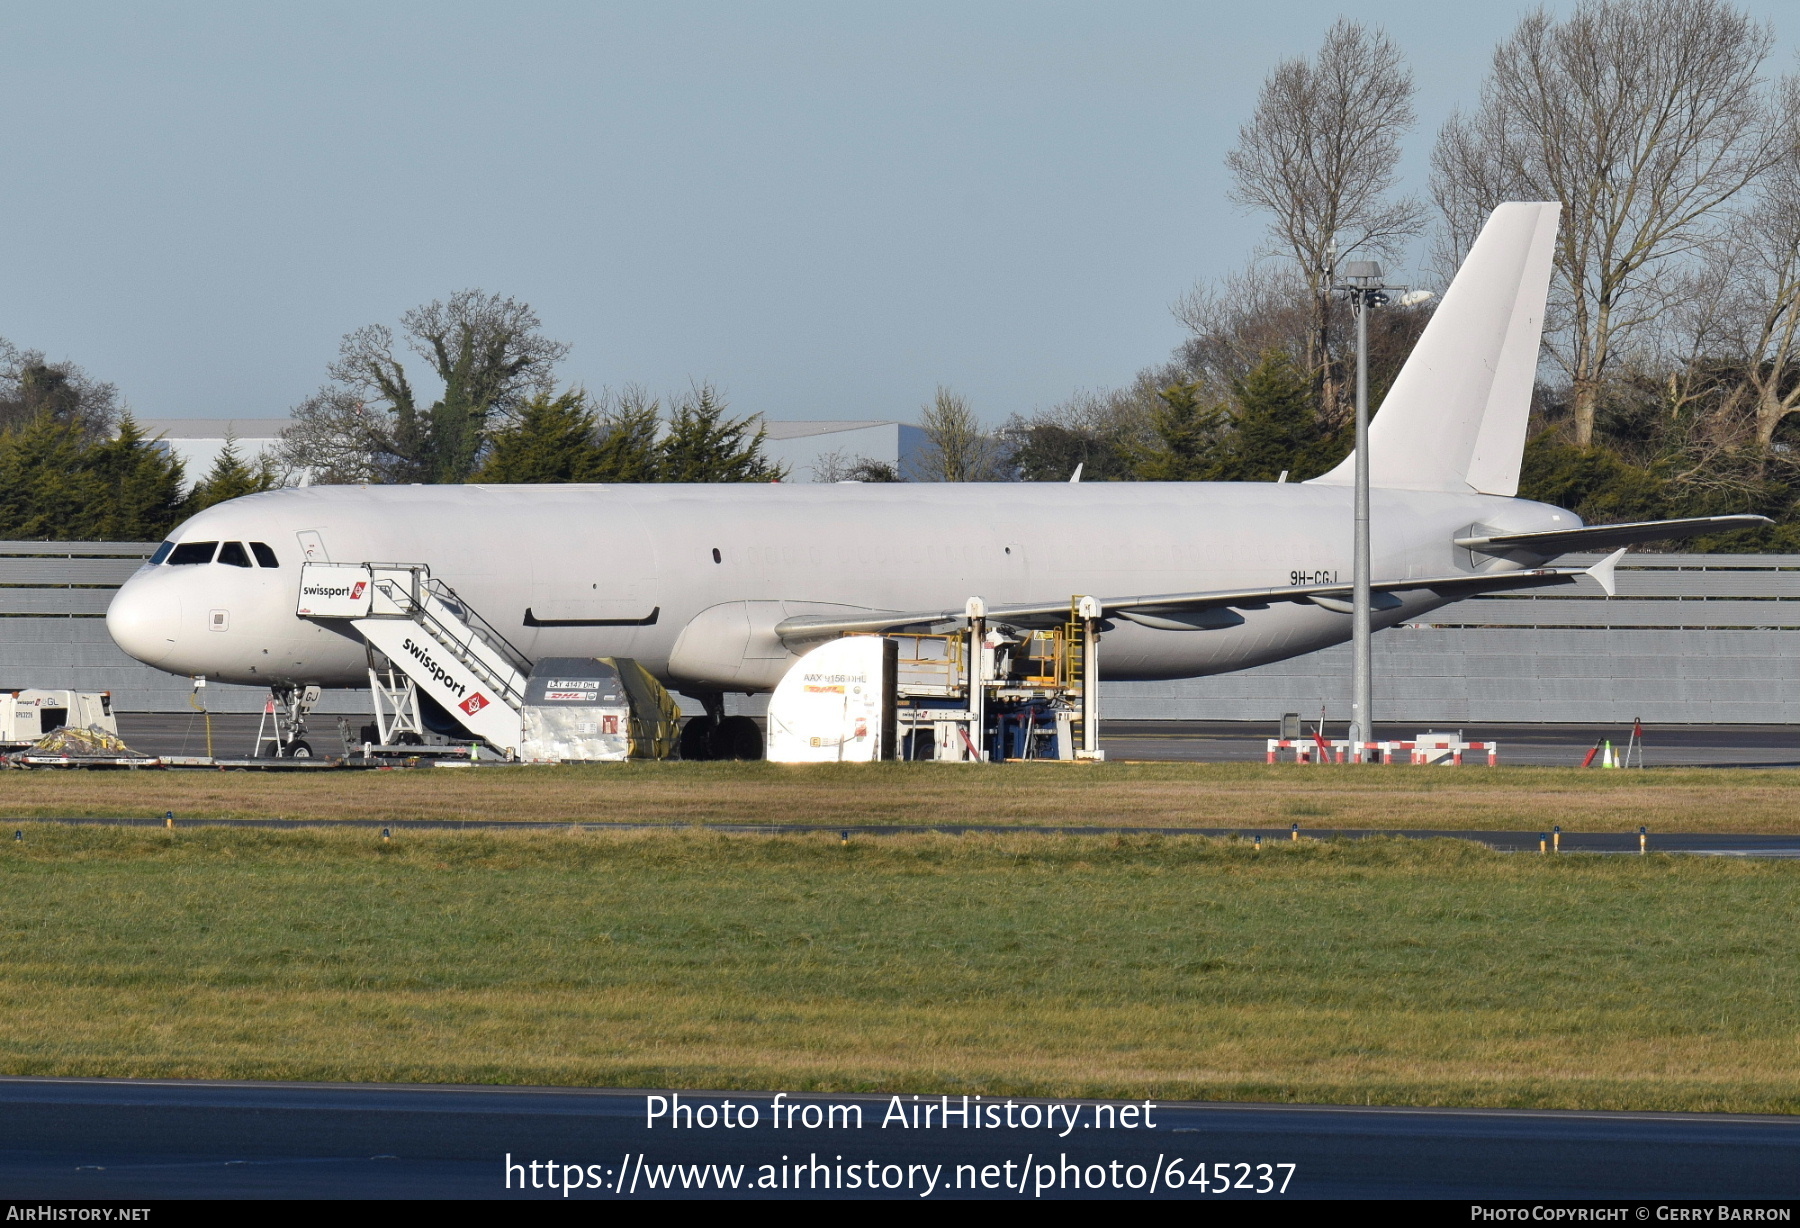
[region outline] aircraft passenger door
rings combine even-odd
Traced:
[[[304,530],[296,534],[303,561],[322,563],[331,561],[319,531],[313,530]]]

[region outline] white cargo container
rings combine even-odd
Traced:
[[[831,641],[811,650],[791,667],[774,691],[768,709],[767,759],[781,763],[867,762],[894,757],[895,724],[892,706],[896,655],[892,641],[872,636],[854,636]]]

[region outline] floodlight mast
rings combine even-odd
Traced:
[[[1348,736],[1349,762],[1364,763],[1367,744],[1373,740],[1372,691],[1372,618],[1370,544],[1370,487],[1367,317],[1369,309],[1389,302],[1385,291],[1403,288],[1383,285],[1381,265],[1373,261],[1348,261],[1341,266],[1342,282],[1333,288],[1348,297],[1356,324],[1355,457],[1352,625],[1352,718]]]

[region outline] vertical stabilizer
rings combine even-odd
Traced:
[[[1378,487],[1515,495],[1539,353],[1560,203],[1508,202],[1495,208],[1370,425],[1371,484]],[[1314,482],[1345,485],[1354,482],[1353,456]]]

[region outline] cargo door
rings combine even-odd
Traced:
[[[641,515],[629,506],[595,504],[571,510],[570,523],[560,526],[554,539],[530,542],[534,581],[524,623],[533,628],[629,628],[655,626],[660,620],[656,546]]]

